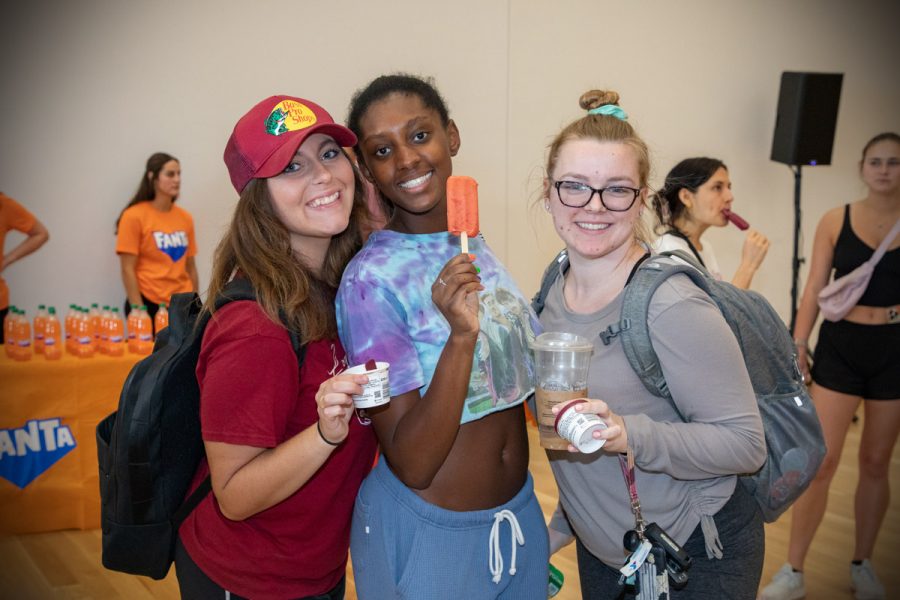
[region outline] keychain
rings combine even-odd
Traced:
[[[636,600],[669,600],[669,582],[666,567],[665,549],[653,547],[645,562],[641,566],[637,573],[638,590]]]
[[[632,512],[635,518],[635,529],[624,533],[623,546],[630,553],[624,565],[619,570],[621,574],[617,583],[620,591],[634,594],[637,600],[668,600],[670,593],[670,576],[676,589],[682,589],[687,583],[687,570],[691,565],[691,557],[655,523],[647,524],[643,518],[635,481],[633,458],[629,452],[627,459],[619,454],[620,465],[629,491]]]

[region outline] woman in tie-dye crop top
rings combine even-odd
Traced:
[[[359,598],[546,598],[548,545],[546,529],[527,468],[528,449],[523,402],[533,391],[533,363],[528,345],[539,326],[530,306],[480,234],[471,240],[469,254],[460,254],[460,238],[447,232],[446,185],[461,138],[437,90],[427,81],[405,74],[377,77],[352,99],[348,126],[358,135],[357,153],[363,173],[376,185],[391,217],[383,231],[374,232],[344,272],[337,298],[338,333],[353,365],[373,360],[388,362],[391,402],[368,411],[383,453],[359,493],[351,533],[354,578]]]

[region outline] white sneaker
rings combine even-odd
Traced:
[[[806,594],[802,572],[794,572],[790,564],[786,563],[773,577],[771,582],[758,594],[758,600],[798,600],[804,598]]]
[[[864,559],[861,565],[856,565],[851,563],[851,588],[855,593],[856,600],[884,600],[885,596],[885,590],[878,578],[871,563],[868,559]]]

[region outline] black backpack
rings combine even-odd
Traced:
[[[737,338],[754,391],[763,424],[767,447],[767,460],[759,471],[740,477],[740,481],[756,499],[766,522],[773,522],[800,496],[814,478],[825,455],[825,443],[817,414],[799,370],[794,345],[786,326],[765,298],[758,293],[737,288],[729,283],[716,280],[692,257],[681,250],[653,256],[641,263],[626,287],[620,320],[599,334],[604,345],[610,345],[616,337],[620,338],[629,363],[648,391],[671,402],[671,397],[656,354],[653,350],[646,317],[652,295],[664,280],[677,273],[683,273],[712,298]],[[568,267],[567,255],[562,251],[545,271],[540,290],[531,302],[535,312],[540,314],[552,284]]]
[[[196,292],[172,295],[168,327],[159,332],[152,354],[138,362],[131,370],[123,386],[117,410],[100,422],[96,428],[101,502],[102,564],[108,569],[160,579],[165,577],[173,560],[178,528],[188,515],[212,489],[208,476],[188,499],[184,499],[204,451],[199,414],[199,387],[195,373],[203,335],[210,316],[208,312],[201,313],[201,302]],[[216,310],[233,301],[257,299],[248,279],[235,277],[215,300]],[[304,352],[297,335],[289,330],[291,340],[301,365]]]

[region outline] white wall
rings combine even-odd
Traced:
[[[234,121],[257,100],[276,92],[310,97],[343,120],[351,93],[379,74],[401,70],[434,75],[461,129],[463,144],[454,169],[480,180],[482,230],[530,296],[545,265],[560,246],[543,213],[527,209],[539,189],[546,146],[562,125],[581,115],[576,103],[580,93],[595,86],[618,90],[622,104],[654,152],[656,184],[679,158],[703,153],[724,159],[735,183],[736,209],[771,238],[774,244],[754,286],[769,297],[784,317],[788,315],[792,232],[793,175],[786,166],[769,161],[780,74],[783,70],[845,72],[832,166],[804,169],[804,247],[809,251],[815,224],[824,211],[863,194],[856,172],[860,148],[874,133],[900,129],[900,79],[897,75],[899,4],[888,0],[641,1],[535,0],[428,2],[409,0],[325,3],[223,0],[211,1],[31,0],[5,12],[0,28],[0,189],[23,203],[49,227],[52,239],[43,249],[2,273],[11,287],[11,302],[33,311],[38,303],[120,303],[124,298],[114,248],[113,222],[137,185],[146,157],[160,149],[180,158],[183,170],[182,205],[193,213],[197,226],[201,286],[207,284],[212,252],[237,200],[220,157]],[[733,229],[709,232],[726,272],[736,267],[742,235]],[[6,249],[22,238],[10,232]]]

